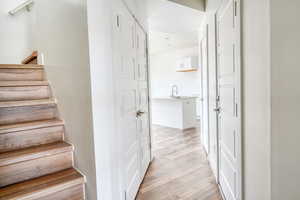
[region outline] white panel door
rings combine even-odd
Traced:
[[[148,167],[150,163],[151,156],[150,141],[150,136],[149,105],[149,100],[148,79],[148,75],[147,52],[147,38],[145,33],[141,27],[138,24],[136,27],[136,41],[137,57],[137,72],[136,72],[138,80],[138,110],[137,117],[138,129],[138,133],[140,140],[140,148],[141,172],[140,176],[142,181],[144,177]]]
[[[221,10],[219,11],[217,16],[218,20],[218,90],[220,98],[219,105],[220,108],[219,115],[219,183],[226,199],[227,200],[241,200],[241,138],[240,123],[241,125],[240,98],[240,47],[239,43],[240,33],[240,29],[238,17],[237,2],[233,0],[228,0]]]
[[[134,200],[139,188],[140,182],[140,142],[137,127],[137,122],[136,113],[139,107],[138,103],[139,99],[137,70],[136,49],[136,23],[134,19],[127,10],[124,8],[118,16],[118,34],[116,39],[118,40],[118,48],[120,62],[116,67],[115,71],[117,79],[117,93],[118,115],[117,113],[118,121],[118,131],[122,147],[120,152],[122,161],[121,172],[122,179],[125,195],[127,200]]]
[[[201,44],[202,64],[202,71],[201,69],[202,77],[202,115],[200,121],[201,119],[201,127],[202,143],[208,155],[209,153],[209,103],[208,88],[209,90],[208,79],[208,61],[207,36],[207,32],[205,29],[205,37],[202,39]]]

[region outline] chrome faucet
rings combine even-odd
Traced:
[[[176,85],[172,85],[171,88],[171,96],[174,97],[178,96],[178,86]]]

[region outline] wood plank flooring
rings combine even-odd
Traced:
[[[155,158],[150,166],[145,178],[142,184],[136,200],[222,200],[220,194],[209,165],[204,150],[201,145],[200,140],[200,134],[199,129],[193,129],[185,131],[158,126],[153,126],[153,132],[154,142],[153,146]]]

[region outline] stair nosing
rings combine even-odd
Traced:
[[[10,165],[21,162],[23,162],[40,158],[45,157],[51,156],[67,152],[71,152],[75,149],[73,145],[63,141],[59,141],[61,142],[58,142],[31,147],[30,147],[23,149],[15,150],[7,152],[0,153],[0,167]]]
[[[2,196],[0,196],[0,200],[4,199],[5,197],[5,200],[27,200],[29,199],[42,197],[57,192],[61,191],[65,189],[73,187],[79,185],[84,184],[85,182],[84,176],[75,169],[74,168],[71,168],[64,170],[54,173],[26,181],[22,183],[17,183],[7,187],[3,189],[6,190],[15,186],[19,186],[22,184],[27,184],[33,181],[37,181],[38,180],[42,182],[38,185],[34,185],[28,188],[20,188],[19,190],[15,189],[11,192],[10,193],[6,192],[6,194]],[[59,176],[56,180],[52,178],[49,182],[44,181],[49,179],[47,178],[55,175]],[[59,175],[64,172],[68,172],[68,170],[70,174],[63,176]],[[63,180],[63,179],[67,179],[68,180]],[[1,189],[0,187],[0,191],[1,193]]]
[[[30,100],[14,101],[0,101],[0,108],[18,107],[31,106],[45,105],[49,105],[56,104],[56,99],[51,98],[49,99]]]
[[[43,69],[43,65],[31,64],[0,64],[0,69]]]
[[[49,86],[49,82],[47,81],[0,81],[0,87],[18,87],[35,86]]]
[[[23,131],[30,130],[38,129],[50,127],[60,126],[64,126],[64,121],[60,119],[53,119],[49,120],[44,120],[36,121],[21,123],[5,125],[0,125],[0,135],[3,134],[7,134],[13,132]],[[14,127],[15,125],[19,125],[18,127]]]

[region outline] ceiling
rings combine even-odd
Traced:
[[[149,34],[149,39],[150,43],[149,48],[150,54],[154,54],[161,53],[171,50],[175,49],[186,48],[195,46],[198,44],[197,37],[186,37],[185,35],[168,33],[156,31],[150,31]]]
[[[216,11],[219,7],[221,4],[223,0],[207,0],[206,3],[206,10],[211,12],[212,11]]]
[[[205,0],[168,0],[176,3],[177,3],[193,8],[201,11],[205,11],[205,4],[206,4]]]
[[[165,0],[148,0],[148,13],[149,19],[148,23],[149,25],[150,53],[155,53],[168,50],[170,49],[179,48],[197,45],[198,34],[198,30],[201,25],[204,18],[205,13],[191,8],[180,5],[176,3]]]

